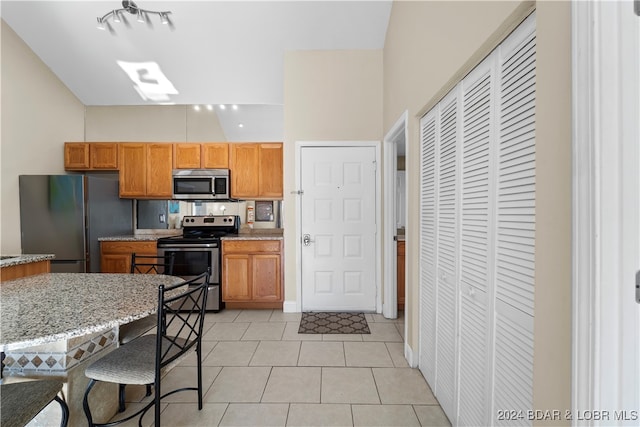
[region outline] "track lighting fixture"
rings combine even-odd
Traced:
[[[98,25],[97,28],[103,30],[107,28],[111,31],[113,30],[108,20],[112,18],[114,23],[119,23],[123,21],[128,24],[124,11],[132,15],[135,15],[138,22],[152,24],[149,19],[149,15],[158,15],[160,18],[160,22],[164,25],[172,25],[169,15],[173,12],[169,11],[155,11],[139,8],[135,2],[131,0],[122,0],[122,9],[116,9],[109,12],[102,16],[97,18]]]

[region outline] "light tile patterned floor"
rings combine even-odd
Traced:
[[[403,355],[403,319],[390,320],[376,314],[366,314],[372,334],[358,335],[314,335],[297,333],[300,314],[269,310],[225,310],[220,313],[207,313],[203,338],[203,358],[204,408],[198,412],[196,393],[188,391],[175,394],[163,399],[162,426],[426,426],[450,426],[448,421],[420,372],[409,367]],[[164,391],[195,382],[195,357],[191,356],[171,371],[162,381]],[[128,386],[127,391],[128,408],[124,415],[133,412],[149,399],[144,397],[144,388]],[[142,422],[146,426],[152,425],[153,415],[148,413]],[[123,425],[136,426],[138,420],[133,420]]]

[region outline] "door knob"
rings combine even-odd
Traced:
[[[313,241],[310,236],[309,234],[304,234],[303,237],[303,245],[305,246],[309,246]]]

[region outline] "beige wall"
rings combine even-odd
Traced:
[[[571,283],[570,278],[571,257],[570,244],[571,169],[570,44],[570,8],[568,2],[539,2],[537,17],[538,26],[537,139],[537,204],[534,386],[534,406],[539,409],[570,408],[571,349],[570,344]],[[407,342],[415,353],[418,349],[418,342],[419,220],[419,118],[522,20],[535,5],[528,1],[485,2],[481,1],[459,2],[414,2],[396,1],[393,5],[384,51],[384,132],[388,130],[406,109],[409,113],[406,165],[407,176],[408,220],[406,233],[407,257],[407,299],[405,316],[408,320]]]
[[[182,105],[172,106],[88,106],[86,110],[86,141],[138,141],[161,142],[182,142],[186,141],[203,142],[207,141],[212,142],[227,141],[215,111],[206,110],[196,111],[190,106]]]
[[[284,80],[284,189],[285,267],[285,301],[293,303],[297,297],[295,237],[297,196],[290,193],[298,188],[295,179],[295,141],[313,141],[382,140],[382,50],[365,50],[347,51],[294,51],[285,53]]]
[[[571,72],[571,7],[569,2],[555,2],[541,1],[537,7],[536,124],[536,227],[534,353],[534,409],[571,409],[571,330],[572,308],[571,272],[572,210],[572,162],[571,141],[572,137]],[[559,424],[555,421],[546,425]]]
[[[1,230],[1,253],[7,254],[21,253],[20,235],[18,174],[47,174],[64,173],[63,162],[63,141],[84,140],[84,105],[76,98],[15,33],[5,22],[1,20],[1,51],[2,55],[1,76],[2,95],[1,104],[2,115],[1,144],[1,214],[0,218]]]
[[[419,122],[420,116],[490,52],[509,31],[516,26],[533,6],[531,2],[508,1],[504,2],[396,1],[393,5],[384,51],[384,132],[388,131],[406,109],[409,115],[406,154],[408,221],[406,228],[407,268],[406,274],[407,286],[405,317],[409,319],[408,326],[407,342],[414,351],[418,351],[418,322],[419,240]]]
[[[85,107],[16,34],[5,22],[1,20],[1,86],[2,90],[1,111],[1,163],[0,252],[4,254],[21,253],[19,211],[18,174],[64,174],[63,146],[66,141],[227,141],[215,112],[203,111],[197,112],[186,106],[131,106]]]

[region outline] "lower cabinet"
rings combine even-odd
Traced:
[[[144,255],[157,255],[156,241],[101,241],[101,273],[130,273],[131,267],[131,258],[133,253]]]
[[[222,292],[223,300],[228,308],[282,308],[283,297],[282,268],[282,240],[222,240]]]
[[[405,241],[398,241],[397,244],[397,300],[398,310],[404,310],[405,302]]]
[[[5,267],[0,268],[0,282],[44,273],[48,273],[51,271],[50,264],[50,260],[44,260],[35,262]]]

